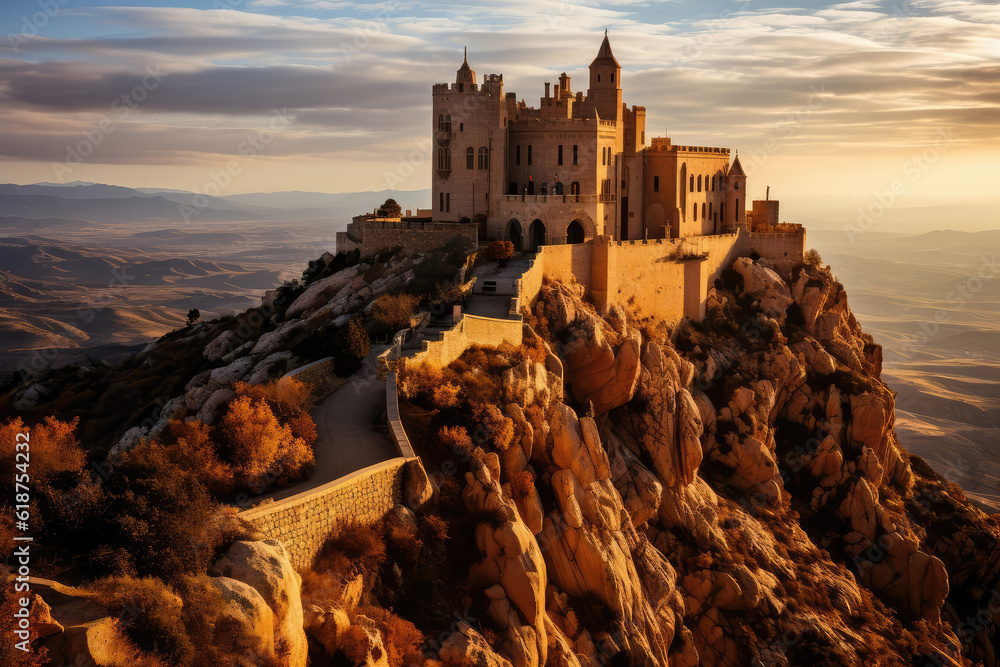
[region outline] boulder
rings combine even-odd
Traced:
[[[267,603],[258,591],[246,583],[227,577],[214,577],[210,579],[212,585],[219,590],[226,602],[226,606],[222,611],[222,615],[233,618],[247,630],[246,638],[254,644],[257,652],[264,656],[274,656],[274,615]]]
[[[511,662],[495,652],[488,642],[474,629],[465,622],[458,622],[457,631],[451,634],[443,643],[439,652],[439,657],[446,667],[512,667]]]
[[[210,569],[210,574],[230,578],[247,584],[258,592],[273,612],[273,631],[276,645],[286,642],[289,649],[288,667],[304,667],[307,659],[307,647],[303,624],[303,613],[300,595],[300,578],[290,563],[285,547],[280,541],[272,540],[253,542],[237,541],[228,550]]]

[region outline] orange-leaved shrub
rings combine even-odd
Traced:
[[[82,473],[85,462],[85,455],[76,437],[78,417],[68,422],[48,416],[41,423],[27,427],[19,416],[0,425],[0,463],[4,477],[2,483],[13,487],[13,475],[17,463],[27,463],[32,484],[36,486],[42,483],[55,481],[59,476],[74,480]]]
[[[275,483],[282,483],[308,475],[315,460],[311,446],[303,439],[295,436],[290,427],[279,422],[266,401],[262,400],[254,401],[249,396],[241,396],[231,403],[217,430],[233,467],[235,484],[258,493]]]
[[[367,312],[378,335],[391,334],[409,327],[411,318],[415,312],[421,297],[405,293],[396,293],[392,294],[386,293],[376,298]]]
[[[372,620],[379,631],[386,651],[387,662],[390,667],[418,667],[424,664],[425,658],[420,648],[426,638],[413,623],[404,619],[390,611],[380,607],[370,606],[358,607],[357,614],[366,616]],[[358,664],[363,664],[365,656],[349,656]]]
[[[166,450],[172,462],[197,476],[213,496],[221,498],[230,494],[233,490],[234,483],[232,466],[220,459],[218,446],[212,437],[211,427],[198,421],[186,422],[176,419],[171,419],[165,440]]]

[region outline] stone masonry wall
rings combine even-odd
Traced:
[[[504,342],[520,347],[522,340],[523,324],[520,319],[500,319],[469,315],[464,315],[461,320],[455,327],[442,333],[439,341],[425,341],[423,351],[414,356],[413,361],[418,362],[425,361],[437,366],[446,366],[456,359],[471,345],[498,346]]]
[[[312,395],[314,399],[327,395],[331,389],[337,385],[340,380],[335,374],[334,357],[327,357],[301,367],[287,373],[284,377],[293,377],[298,380],[312,386]]]
[[[402,485],[407,459],[400,457],[374,465],[328,483],[310,491],[244,511],[239,516],[269,537],[281,540],[289,552],[293,566],[300,568],[311,567],[315,558],[326,539],[336,527],[348,521],[370,525],[381,519],[402,498]]]
[[[344,233],[337,233],[337,252],[351,250],[360,246],[362,254],[373,254],[388,248],[402,247],[408,252],[426,252],[441,247],[456,238],[464,239],[470,246],[478,245],[478,226],[474,223],[437,223],[368,221],[363,224],[363,236],[361,245],[356,244]]]

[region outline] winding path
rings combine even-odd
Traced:
[[[277,501],[315,488],[375,464],[401,456],[388,434],[388,428],[383,418],[386,410],[386,382],[375,378],[374,363],[368,363],[375,356],[369,356],[362,369],[349,378],[347,382],[313,408],[310,413],[316,423],[317,439],[313,446],[317,465],[310,477],[293,485],[253,498],[254,505],[268,498]]]

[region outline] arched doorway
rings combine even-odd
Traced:
[[[567,228],[567,244],[576,244],[583,243],[585,238],[584,228],[579,220],[573,220]]]
[[[529,225],[529,231],[530,247],[532,252],[537,252],[539,248],[545,244],[545,234],[546,232],[544,223],[540,219],[536,219]]]
[[[516,252],[519,252],[523,250],[523,232],[520,224],[517,219],[511,219],[508,223],[506,233],[507,240],[511,241]]]

